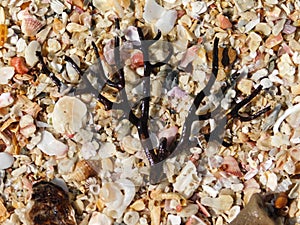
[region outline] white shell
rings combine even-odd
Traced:
[[[112,225],[112,219],[110,218],[106,215],[102,213],[98,212],[93,212],[89,222],[88,225]]]
[[[108,158],[114,156],[116,153],[116,148],[115,144],[114,144],[110,142],[107,142],[102,144],[99,150],[99,156],[104,159],[104,158]]]
[[[61,142],[55,139],[55,138],[51,133],[47,131],[43,131],[42,133],[42,137],[41,141],[37,144],[37,147],[43,152],[48,155],[53,156],[51,155],[60,156],[65,155],[68,150],[68,146]]]
[[[36,56],[36,52],[39,51],[41,51],[41,47],[38,41],[32,41],[32,43],[31,41],[25,50],[25,59],[27,64],[32,67],[38,62],[38,57]]]
[[[177,18],[177,12],[174,10],[167,10],[162,7],[153,0],[146,0],[143,17],[147,23],[154,24],[155,24],[156,28],[160,30],[162,34],[166,34],[170,32],[173,28],[176,20]]]
[[[10,154],[6,152],[0,152],[0,170],[6,169],[11,167],[13,165],[14,161],[14,157]]]
[[[53,11],[58,14],[62,14],[63,12],[63,11],[66,7],[63,3],[58,0],[51,0],[50,6]]]
[[[174,215],[170,214],[169,213],[167,220],[167,224],[170,225],[180,225],[181,223],[181,217],[179,216]]]
[[[125,210],[130,203],[133,199],[135,195],[135,187],[132,181],[131,181],[127,179],[121,179],[115,182],[108,182],[104,184],[103,185],[100,191],[100,195],[103,201],[107,208],[104,209],[104,213],[109,216],[113,218],[120,218],[123,214]]]
[[[140,216],[139,218],[139,213],[135,211],[129,211],[125,213],[123,219],[124,223],[127,225],[136,225],[139,220]]]
[[[52,116],[53,127],[57,132],[62,133],[73,134],[79,131],[83,124],[87,112],[87,108],[85,104],[80,100],[75,97],[65,96],[60,99],[57,102],[54,107],[53,113]]]
[[[9,81],[14,75],[15,74],[14,67],[9,66],[5,66],[5,67],[0,68],[0,84],[8,84]]]
[[[0,96],[0,108],[3,108],[8,106],[14,102],[14,99],[12,98],[10,93],[8,92],[4,92],[6,93],[2,93]]]
[[[229,195],[221,195],[217,198],[205,197],[201,199],[201,204],[205,205],[206,206],[210,207],[218,212],[222,212],[226,211],[230,209],[233,203],[233,198]]]
[[[174,190],[179,192],[181,194],[186,198],[187,198],[191,197],[194,192],[198,187],[200,183],[200,179],[197,174],[197,170],[194,164],[190,161],[187,162],[187,163],[180,173],[176,179],[175,183],[173,184]]]

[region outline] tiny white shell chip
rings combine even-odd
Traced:
[[[61,133],[73,134],[79,131],[82,126],[87,112],[87,108],[85,104],[80,100],[75,97],[65,96],[58,100],[54,107],[53,113],[52,116],[52,120],[54,129],[58,132]]]
[[[41,47],[38,41],[32,41],[32,43],[31,41],[25,50],[25,59],[27,64],[32,67],[38,62],[38,57],[36,56],[36,52],[39,51],[41,51]]]
[[[0,84],[8,84],[8,82],[14,75],[15,74],[14,67],[9,66],[5,66],[5,67],[0,68]]]
[[[0,96],[0,108],[3,108],[8,106],[13,103],[14,100],[11,96],[9,92],[4,92],[6,93],[2,93]]]
[[[181,218],[180,216],[176,216],[176,215],[169,214],[167,220],[167,225],[180,225],[181,223]]]
[[[65,154],[68,150],[68,146],[61,142],[55,139],[55,138],[51,133],[47,131],[43,131],[42,133],[42,137],[41,141],[37,144],[37,147],[43,152],[48,155],[53,156],[51,155],[61,156]]]
[[[179,192],[181,194],[186,198],[187,198],[191,197],[194,192],[198,187],[200,183],[200,178],[198,177],[196,168],[194,164],[190,161],[188,161],[184,168],[182,170],[179,175],[176,179],[175,183],[173,184],[174,190]]]
[[[14,157],[10,154],[6,152],[0,152],[0,170],[6,169],[11,167],[13,165],[14,161]]]

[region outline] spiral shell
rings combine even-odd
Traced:
[[[83,181],[92,176],[96,176],[98,174],[100,166],[100,162],[95,160],[81,160],[83,161],[78,161],[73,172],[69,175],[69,179],[75,181],[79,182]]]

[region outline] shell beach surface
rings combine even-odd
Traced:
[[[300,225],[300,2],[296,0],[281,1],[275,0],[201,0],[18,0],[0,0],[0,224],[7,225],[55,224],[102,225],[124,224],[129,225],[248,225],[252,224],[277,225]],[[167,156],[154,165],[149,159],[138,128],[116,107],[108,108],[104,101],[98,101],[100,93],[109,102],[119,102],[124,95],[138,117],[143,106],[137,105],[145,92],[144,82],[146,78],[148,59],[153,67],[163,61],[172,46],[172,52],[167,63],[152,70],[150,75],[151,97],[147,125],[150,131],[148,139],[156,149],[153,154],[158,154],[163,143],[169,149],[175,148],[181,134],[190,129],[188,140],[196,145],[182,144],[176,155]],[[223,129],[224,140],[231,139],[231,144],[226,146],[206,138],[218,124],[218,116],[211,115],[204,120],[196,120],[185,128],[185,120],[190,118],[189,109],[196,95],[206,87],[213,70],[212,62],[216,56],[213,51],[216,38],[218,41],[218,72],[215,83],[197,110],[198,118],[217,108],[226,113],[257,90],[261,90],[240,110],[238,118],[229,118]],[[125,74],[125,90],[103,85],[99,76],[110,79],[117,70]],[[243,119],[265,108],[269,108],[259,116],[249,120]],[[230,86],[226,92],[219,94],[229,80]],[[151,175],[162,178],[151,183]],[[123,68],[117,68],[119,54]],[[147,53],[140,50],[144,45],[149,47]],[[238,78],[230,80],[236,73]],[[147,41],[141,40],[142,34]]]

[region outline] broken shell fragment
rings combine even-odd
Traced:
[[[224,156],[224,161],[222,162],[221,169],[227,172],[228,173],[238,177],[244,176],[243,175],[239,167],[238,163],[234,157],[230,156],[226,156],[225,158]]]
[[[221,195],[217,198],[207,197],[202,198],[201,200],[201,204],[212,208],[214,210],[218,212],[222,212],[226,211],[230,209],[233,203],[233,198],[229,195]]]
[[[36,56],[36,52],[41,50],[41,46],[39,42],[37,41],[32,41],[32,43],[31,41],[27,47],[26,46],[25,53],[25,60],[27,64],[31,67],[33,67],[38,61],[38,57]]]
[[[231,225],[242,225],[240,224],[246,225],[250,225],[254,224],[259,225],[275,225],[275,224],[274,220],[270,217],[267,211],[267,209],[260,194],[256,193],[254,194],[253,194],[249,202],[245,207],[238,215],[230,224]]]
[[[10,154],[6,152],[0,152],[0,170],[6,169],[11,167],[13,165],[14,161],[14,157]]]
[[[48,155],[53,156],[51,155],[60,156],[65,155],[68,150],[68,146],[61,142],[56,139],[51,133],[47,131],[43,131],[41,140],[37,145],[37,147],[41,149],[41,151]]]
[[[60,99],[57,102],[54,107],[53,113],[52,116],[53,127],[57,132],[71,135],[79,131],[79,130],[83,125],[87,111],[87,107],[86,106],[82,101],[75,97],[65,96]]]
[[[14,67],[10,66],[5,66],[1,68],[0,69],[0,84],[8,84],[9,81],[14,75],[15,74]]]

